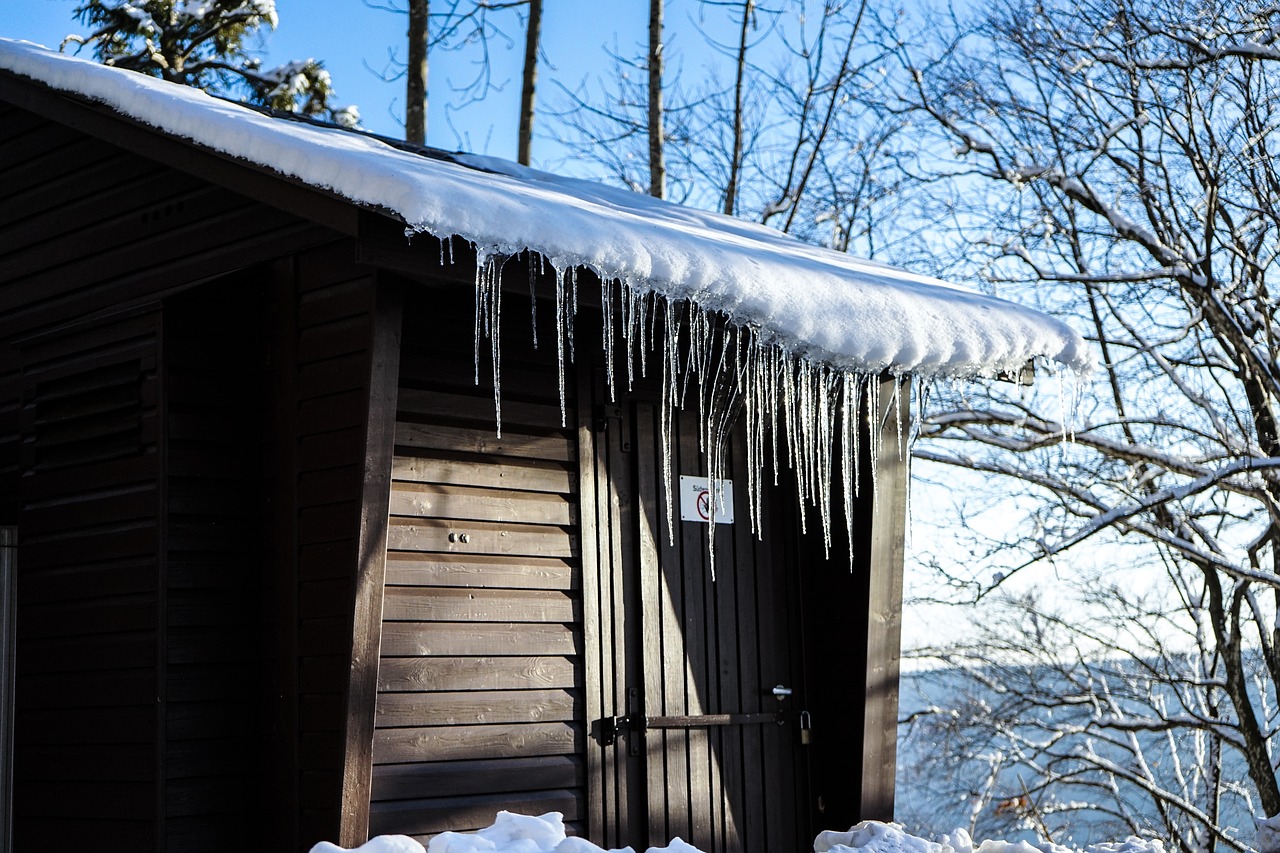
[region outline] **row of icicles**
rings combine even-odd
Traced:
[[[799,501],[817,509],[828,554],[832,543],[832,477],[838,452],[847,542],[853,543],[853,503],[863,486],[859,462],[864,436],[869,437],[873,501],[878,490],[877,461],[886,432],[896,443],[900,458],[908,460],[929,384],[909,381],[905,375],[862,373],[811,360],[749,325],[736,325],[692,300],[668,296],[640,286],[600,276],[604,367],[611,400],[616,398],[618,366],[624,362],[628,392],[637,376],[647,377],[649,354],[658,354],[661,367],[660,437],[668,539],[675,540],[671,437],[674,415],[694,397],[698,409],[699,448],[705,458],[712,495],[717,495],[725,474],[727,440],[738,416],[745,418],[748,505],[752,533],[760,537],[764,477],[777,486],[781,464],[794,471]],[[501,437],[501,272],[508,255],[481,254],[477,261],[475,288],[475,379],[479,385],[485,344],[491,361],[497,431]],[[567,425],[565,368],[574,360],[574,324],[578,307],[578,269],[572,265],[554,266],[554,305],[561,425]],[[534,343],[536,349],[538,299],[533,288],[546,260],[536,254],[529,275]],[[709,559],[714,577],[715,524],[708,524]]]

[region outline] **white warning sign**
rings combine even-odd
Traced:
[[[717,485],[718,499],[713,501],[708,478],[681,475],[679,481],[681,520],[707,523],[711,521],[714,506],[715,522],[719,524],[730,524],[734,523],[733,485],[731,479],[720,480]]]

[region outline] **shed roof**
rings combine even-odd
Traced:
[[[1079,370],[1089,366],[1089,353],[1081,336],[1062,322],[1034,310],[938,280],[808,244],[767,227],[658,200],[645,195],[594,182],[554,175],[493,158],[403,148],[363,133],[283,119],[179,85],[62,54],[28,42],[0,39],[0,68],[56,90],[96,102],[174,138],[187,141],[403,221],[408,232],[469,241],[482,259],[533,251],[559,270],[585,266],[605,280],[620,280],[634,290],[692,302],[757,330],[763,340],[845,371],[911,373],[927,376],[986,375],[1015,370],[1038,358]]]

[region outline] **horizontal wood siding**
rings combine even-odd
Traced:
[[[160,335],[159,311],[149,310],[69,328],[64,332],[24,342],[19,486],[21,550],[19,558],[14,777],[14,849],[72,846],[90,837],[101,850],[156,850],[160,786],[158,739],[163,689],[158,651],[162,605],[159,507],[161,501],[157,355]]]
[[[333,238],[331,234],[292,216],[177,171],[158,166],[145,157],[0,103],[0,185],[0,342],[95,311],[114,309]]]
[[[377,703],[370,834],[403,833],[423,840],[443,830],[471,830],[490,824],[501,807],[531,813],[561,811],[570,823],[585,817],[581,614],[575,429],[562,427],[553,351],[531,349],[527,308],[509,307],[503,330],[502,436],[497,435],[489,366],[482,367],[480,388],[474,384],[472,324],[474,299],[467,289],[418,290],[406,303]]]
[[[19,635],[15,840],[92,837],[101,850],[243,849],[245,816],[246,792],[261,771],[230,760],[243,746],[274,738],[271,797],[282,804],[271,837],[290,848],[335,835],[337,796],[300,801],[302,755],[316,768],[338,769],[341,678],[324,665],[348,655],[350,623],[309,646],[300,638],[316,635],[299,621],[302,597],[310,620],[331,617],[319,591],[351,571],[358,512],[340,461],[354,451],[351,429],[362,424],[342,395],[359,392],[368,375],[358,343],[343,354],[344,339],[357,334],[368,271],[354,268],[355,245],[324,228],[147,158],[151,149],[119,147],[0,102],[0,522],[20,524]],[[75,336],[58,330],[91,317],[166,303],[195,286],[281,257],[290,273],[217,301],[215,314],[190,313],[188,329],[212,345],[182,356],[171,387],[160,380],[155,328],[108,339],[87,337],[79,350],[54,351]],[[263,307],[256,293],[270,293],[272,352],[221,372],[218,353],[235,355]],[[273,532],[268,574],[253,551],[250,516],[263,510],[254,468],[266,476]],[[335,705],[305,733],[298,728],[296,689],[304,666],[314,693]],[[270,733],[257,720],[263,657],[280,689],[271,701]],[[250,652],[257,624],[279,618],[269,647]],[[292,502],[304,477],[310,502],[302,517]],[[255,399],[267,401],[269,419],[252,421]],[[303,809],[313,818],[307,843],[298,828]],[[106,133],[113,123],[98,110],[93,128]],[[264,607],[256,583],[270,587],[274,606]],[[173,412],[163,411],[163,394],[173,393]],[[166,437],[176,452],[162,462]],[[173,520],[165,541],[161,519]]]

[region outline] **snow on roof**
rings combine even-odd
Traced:
[[[922,276],[804,243],[770,228],[657,200],[639,193],[533,170],[502,160],[464,155],[443,159],[401,150],[363,134],[274,118],[187,87],[65,55],[28,42],[0,39],[0,68],[104,104],[149,126],[402,218],[410,231],[463,239],[475,245],[482,259],[531,251],[544,255],[557,270],[585,266],[606,279],[722,313],[792,353],[865,375],[886,371],[933,376],[987,375],[1015,370],[1038,357],[1081,371],[1091,360],[1082,337],[1063,323],[1034,310]]]

